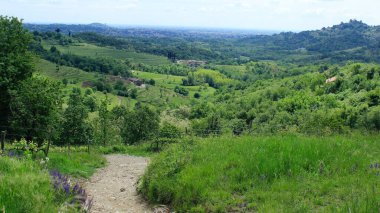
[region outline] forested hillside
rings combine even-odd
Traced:
[[[296,33],[288,32],[262,36],[251,32],[208,31],[134,28],[119,29],[100,24],[82,25],[44,25],[22,24],[20,19],[0,16],[0,125],[2,146],[0,156],[0,206],[10,212],[55,212],[67,208],[69,212],[89,211],[92,205],[86,192],[77,184],[70,182],[67,176],[89,178],[96,169],[105,165],[103,154],[115,153],[151,156],[151,163],[137,186],[139,193],[153,205],[165,204],[171,211],[182,212],[378,212],[380,208],[379,162],[380,100],[380,29],[355,20],[319,30]],[[32,192],[38,192],[36,196],[29,197]]]
[[[319,30],[296,33],[288,32],[271,35],[247,33],[225,33],[217,31],[213,33],[195,32],[190,30],[150,29],[139,28],[121,29],[96,24],[88,25],[25,25],[29,30],[52,31],[60,28],[64,34],[72,34],[89,42],[101,44],[112,45],[138,51],[166,56],[171,52],[179,59],[193,59],[206,60],[227,63],[244,63],[250,60],[277,60],[300,63],[313,63],[317,62],[336,63],[342,63],[347,61],[374,62],[380,62],[379,54],[380,44],[379,42],[380,30],[379,26],[370,26],[360,21],[352,20],[350,22],[337,25]],[[98,33],[104,36],[93,34]]]

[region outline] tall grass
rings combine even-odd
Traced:
[[[49,161],[48,166],[50,170],[56,170],[66,175],[71,175],[69,176],[76,177],[89,178],[96,170],[98,168],[105,166],[107,160],[101,154],[94,152],[90,153],[82,152],[69,153],[59,152],[51,152],[49,155],[50,160]]]
[[[380,162],[380,145],[375,136],[371,137],[357,136],[349,138],[345,137],[333,137],[321,138],[297,136],[274,136],[272,137],[247,137],[237,138],[229,137],[205,139],[198,142],[194,145],[180,144],[172,147],[154,158],[143,178],[140,190],[151,202],[169,204],[176,210],[182,212],[220,212],[243,211],[274,212],[336,211],[367,212],[380,212],[380,179],[379,174],[380,168],[369,167]]]
[[[42,171],[37,165],[36,163],[30,160],[23,160],[11,159],[7,157],[0,157],[0,213],[4,210],[7,212],[26,212],[30,213],[51,212],[57,212],[58,210],[54,198],[54,191],[51,185],[51,180],[49,175],[46,171]]]

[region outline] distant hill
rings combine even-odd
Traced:
[[[343,63],[347,61],[374,62],[380,62],[380,26],[370,26],[360,21],[350,20],[349,22],[313,31],[305,31],[297,33],[291,32],[284,32],[267,36],[265,33],[224,30],[213,30],[150,28],[118,28],[96,23],[85,25],[75,25],[53,24],[47,25],[25,24],[26,28],[32,31],[53,31],[58,28],[63,33],[72,33],[91,43],[109,40],[114,40],[116,36],[124,41],[118,46],[127,46],[139,51],[154,54],[167,56],[168,53],[173,53],[180,59],[193,59],[231,63],[243,63],[253,60],[280,60],[295,63],[321,62],[326,63]],[[83,34],[90,32],[103,35],[99,37],[95,35]]]
[[[242,42],[265,43],[263,44],[273,45],[279,49],[292,50],[303,48],[310,51],[326,52],[344,50],[360,47],[366,47],[379,48],[380,36],[380,26],[370,26],[360,21],[352,20],[348,23],[343,23],[319,30],[311,31],[304,31],[299,33],[285,32],[271,36],[260,36],[243,39]]]
[[[44,32],[53,31],[59,29],[64,33],[68,34],[70,32],[75,34],[79,33],[88,32],[92,32],[97,33],[108,36],[129,37],[129,36],[150,37],[171,37],[175,36],[186,37],[199,37],[228,38],[245,37],[253,35],[269,35],[274,34],[274,31],[250,30],[226,29],[218,29],[196,28],[182,28],[160,27],[139,27],[125,26],[115,27],[104,24],[99,23],[85,24],[35,24],[27,23],[23,26],[32,31],[37,31]]]

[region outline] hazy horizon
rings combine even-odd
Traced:
[[[102,23],[117,27],[147,27],[170,28],[217,29],[253,31],[268,31],[272,32],[313,30],[331,26],[343,22],[347,22],[351,19],[360,20],[370,25],[380,25],[380,18],[377,14],[377,8],[380,7],[380,3],[374,0],[363,0],[359,2],[352,0],[271,0],[264,2],[256,0],[192,0],[164,0],[157,2],[150,0],[118,0],[111,2],[103,0],[5,0],[0,0],[0,15],[15,16],[23,19],[25,23],[50,24],[58,23],[63,24],[79,24]]]

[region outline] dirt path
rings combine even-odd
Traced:
[[[138,179],[143,173],[148,163],[148,158],[136,157],[124,155],[108,155],[106,157],[108,161],[108,165],[96,173],[85,186],[87,192],[93,199],[93,204],[91,212],[96,213],[122,213],[126,212],[135,213],[145,213],[152,212],[151,208],[143,201],[136,191],[136,183]]]

